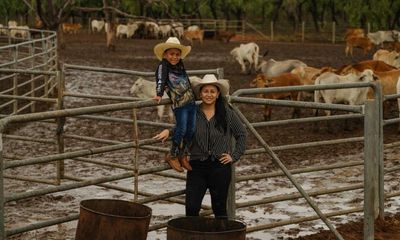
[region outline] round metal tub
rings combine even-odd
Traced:
[[[245,240],[246,230],[246,225],[243,223],[238,221],[221,219],[198,217],[183,217],[170,220],[167,224],[167,240],[184,240],[182,239],[199,240]]]
[[[112,240],[116,239],[121,240],[146,240],[151,216],[152,211],[149,207],[136,203],[126,201],[109,199],[91,199],[89,200],[85,200],[80,203],[80,214],[75,239],[78,240]]]

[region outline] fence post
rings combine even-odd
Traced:
[[[132,112],[133,124],[133,140],[135,143],[134,162],[133,160],[134,166],[134,202],[137,202],[138,200],[138,191],[139,171],[138,157],[139,151],[139,138],[138,133],[137,114],[137,110],[135,107]]]
[[[18,78],[19,74],[18,73],[14,73],[13,80],[13,95],[16,96],[18,95]],[[13,60],[14,60],[13,65],[14,69],[17,69],[18,67],[18,46],[16,46],[12,49],[14,49]],[[13,114],[17,114],[18,112],[18,99],[14,99],[13,106]]]
[[[370,33],[370,23],[368,21],[367,26],[367,33]]]
[[[236,191],[235,185],[236,183],[236,169],[235,164],[232,164],[231,167],[231,181],[229,187],[227,203],[227,210],[228,218],[231,219],[235,219],[236,215],[236,197],[235,199]]]
[[[364,130],[365,134],[364,145],[364,206],[364,240],[374,240],[374,223],[379,211],[379,201],[378,197],[379,187],[378,179],[379,173],[379,146],[379,121],[375,120],[379,113],[378,105],[376,103],[377,100],[367,100],[365,104],[365,111]]]
[[[302,26],[301,24],[302,28],[302,35],[301,33],[302,37],[302,42],[304,42],[305,38],[305,21],[302,21]]]
[[[0,132],[0,240],[4,240],[6,238],[5,229],[5,223],[4,219],[5,215],[5,203],[4,198],[5,200],[4,187],[4,168],[3,149],[3,141],[2,132]]]
[[[336,30],[336,23],[334,20],[332,23],[332,43],[335,44],[335,40]]]
[[[35,62],[33,57],[35,50],[34,44],[32,41],[29,45],[29,54],[31,57],[30,61],[31,69],[35,69]],[[34,74],[30,74],[30,78],[31,84],[30,83],[31,89],[31,97],[35,97],[35,82],[34,78],[35,76]],[[32,113],[35,112],[36,101],[33,101],[31,105],[31,111]]]
[[[59,86],[58,87],[57,109],[57,110],[61,110],[64,109],[64,101],[63,103],[64,97],[63,99],[65,88],[65,70],[64,66],[63,66],[61,71],[57,71],[56,78]],[[56,134],[57,144],[57,149],[58,153],[64,153],[64,134],[65,117],[59,117],[61,118],[57,118],[57,130]],[[56,162],[57,175],[56,173],[56,184],[58,185],[61,183],[61,179],[64,178],[64,160],[60,160]]]
[[[242,40],[246,39],[245,38],[245,20],[241,20],[242,30]]]
[[[274,41],[274,22],[272,21],[271,20],[270,25],[271,37],[271,41]]]
[[[222,68],[217,68],[217,71],[218,79],[223,79],[224,77],[224,69]]]

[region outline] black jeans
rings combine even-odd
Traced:
[[[211,200],[212,209],[215,217],[222,218],[227,218],[227,207],[226,205],[230,181],[231,181],[231,164],[222,165],[218,160],[213,162],[209,161],[204,162],[196,161],[190,161],[193,170],[187,172],[186,191],[186,216],[199,216],[202,201],[205,195],[207,189],[209,189]]]

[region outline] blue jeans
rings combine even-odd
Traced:
[[[184,139],[187,143],[191,142],[195,132],[196,128],[196,113],[197,111],[195,102],[184,105],[184,106],[176,108],[173,110],[175,115],[176,123],[174,134],[172,137],[172,140],[179,145],[181,144]]]

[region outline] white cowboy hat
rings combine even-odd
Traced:
[[[157,44],[153,49],[156,56],[160,61],[162,60],[164,52],[168,49],[176,48],[177,49],[181,50],[181,58],[183,59],[188,55],[191,50],[191,46],[185,46],[181,44],[178,38],[174,37],[170,37],[165,41],[167,42]]]
[[[207,85],[212,85],[217,86],[219,90],[221,95],[224,96],[228,95],[230,86],[229,84],[229,80],[223,79],[217,80],[217,79],[214,74],[207,74],[202,78],[204,79],[193,79],[191,82],[192,88],[195,95],[197,99],[200,99],[200,90],[202,86]]]

